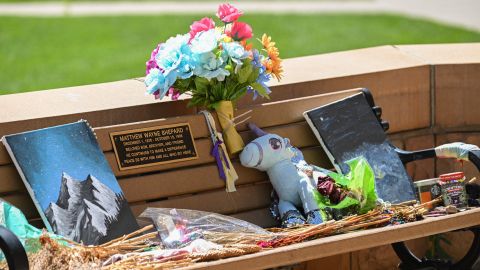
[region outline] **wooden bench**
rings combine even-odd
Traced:
[[[216,165],[210,153],[212,145],[206,123],[203,115],[187,115],[158,120],[94,128],[99,142],[136,216],[148,207],[184,208],[214,212],[233,216],[264,227],[270,227],[277,224],[269,215],[270,193],[272,188],[265,173],[241,166],[236,158],[232,159],[234,166],[240,176],[237,182],[237,192],[227,194],[224,189],[225,183],[219,178]],[[480,224],[480,211],[474,210],[454,216],[428,220],[400,226],[371,230],[326,238],[238,258],[196,265],[192,268],[205,267],[222,268],[230,266],[240,269],[261,269],[295,263],[386,244],[403,241]],[[178,123],[190,123],[199,158],[192,160],[144,167],[136,169],[120,170],[117,163],[109,133],[121,131],[170,125]],[[251,109],[251,121],[267,131],[289,138],[293,144],[302,150],[308,162],[324,167],[331,168],[332,166],[304,119],[302,113],[312,108],[358,93],[361,89],[355,89],[257,105],[239,110],[239,114]],[[3,174],[3,180],[0,192],[11,193],[3,198],[20,208],[33,223],[40,224],[38,215],[19,177],[7,156],[3,153],[5,149],[0,147],[2,157],[0,170]],[[254,139],[244,123],[237,127],[245,141]]]
[[[194,115],[195,110],[184,110],[185,101],[171,102],[159,104],[126,102],[122,103],[112,101],[102,110],[92,105],[83,105],[85,113],[75,103],[48,114],[45,105],[39,104],[38,108],[32,106],[22,119],[9,115],[14,109],[9,104],[22,103],[22,95],[0,97],[0,103],[8,114],[0,116],[0,135],[78,120],[84,118],[91,121],[101,146],[115,173],[135,214],[141,213],[147,206],[197,209],[227,214],[267,227],[274,224],[268,212],[270,186],[264,173],[241,167],[236,159],[234,165],[241,178],[237,181],[238,193],[225,194],[223,181],[219,178],[213,159],[209,154],[211,144],[203,115]],[[413,150],[455,140],[479,144],[477,119],[470,117],[461,118],[458,103],[465,101],[465,108],[474,114],[478,110],[468,99],[471,79],[462,78],[458,97],[446,96],[455,102],[451,114],[465,120],[458,123],[445,116],[445,91],[450,87],[446,78],[447,74],[471,74],[471,78],[480,73],[474,65],[439,65],[433,72],[430,63],[416,58],[396,49],[381,47],[372,49],[307,58],[295,59],[286,63],[286,68],[295,73],[300,63],[312,63],[336,59],[349,64],[352,58],[357,59],[381,54],[390,56],[387,67],[375,62],[353,68],[335,66],[334,71],[314,70],[319,74],[328,73],[330,77],[303,73],[283,84],[274,86],[273,102],[255,105],[251,121],[255,122],[261,127],[291,139],[292,143],[301,148],[309,162],[325,167],[332,167],[302,117],[304,111],[359,91],[360,89],[328,93],[332,91],[355,85],[367,86],[373,90],[377,103],[383,107],[387,119],[391,121],[392,127],[390,138],[397,146]],[[395,242],[422,237],[478,224],[480,213],[476,210],[467,213],[438,219],[433,227],[428,221],[409,224],[393,229],[379,229],[322,239],[238,258],[197,265],[192,268],[208,266],[214,268],[235,267],[249,269],[259,269],[305,261],[374,247]],[[190,123],[200,157],[195,160],[124,171],[118,169],[109,136],[111,132],[186,122]],[[8,155],[2,145],[0,149],[0,196],[23,210],[34,224],[41,225],[39,218]],[[431,177],[436,173],[452,171],[452,163],[423,161],[407,168],[416,179]],[[80,89],[64,95],[59,89],[55,94],[63,103],[84,98]],[[352,269],[349,265],[367,253],[356,252],[338,257],[348,265],[341,269]],[[134,92],[124,97],[140,95],[143,90],[141,83],[132,80],[122,87]],[[115,89],[115,85],[92,87],[92,92],[102,90],[98,100],[106,99],[115,92],[109,92],[110,86]],[[247,141],[253,138],[244,124],[237,128]],[[240,113],[251,108],[246,101],[242,101]],[[31,93],[36,97],[47,95],[43,93]],[[369,265],[358,262],[357,269],[362,269],[360,265]],[[407,47],[411,51],[418,52],[417,48]],[[284,117],[277,117],[285,112],[289,113]],[[51,108],[55,106],[52,102],[47,102]],[[472,172],[472,168],[467,166],[467,171]]]

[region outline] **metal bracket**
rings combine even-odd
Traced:
[[[9,269],[22,270],[28,270],[29,268],[28,258],[23,246],[17,237],[11,231],[4,227],[0,225],[0,248],[5,256]]]

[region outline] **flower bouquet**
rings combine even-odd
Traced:
[[[189,33],[169,38],[166,42],[158,45],[153,51],[149,60],[146,64],[146,77],[145,82],[148,94],[152,94],[159,99],[168,96],[175,101],[183,93],[191,96],[189,105],[203,107],[216,111],[223,131],[223,137],[228,150],[232,154],[240,152],[244,145],[241,138],[235,129],[234,118],[234,102],[248,93],[252,93],[254,99],[259,96],[268,98],[271,91],[266,84],[273,76],[280,81],[283,72],[279,52],[270,36],[264,34],[259,41],[263,47],[260,51],[254,48],[250,41],[253,35],[251,25],[237,20],[243,13],[230,4],[221,4],[218,9],[217,16],[222,22],[221,26],[216,26],[214,19],[206,17],[191,24]]]

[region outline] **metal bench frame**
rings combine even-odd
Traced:
[[[462,230],[469,230],[474,234],[472,245],[464,257],[457,262],[454,263],[448,260],[435,260],[424,258],[420,259],[411,252],[404,242],[393,243],[392,246],[396,254],[401,261],[398,269],[405,269],[414,270],[418,269],[461,270],[471,269],[478,260],[480,256],[480,226],[475,226],[477,227],[466,228]],[[403,164],[405,165],[410,162],[432,158],[436,158],[436,153],[434,148],[416,151],[406,151],[395,147],[395,150]],[[384,131],[389,130],[389,123],[381,119],[382,111],[380,107],[376,106],[372,95],[368,89],[363,89],[362,91]],[[480,172],[480,150],[473,150],[468,153],[468,158],[477,168]]]
[[[0,247],[7,261],[9,269],[22,270],[28,270],[29,268],[28,258],[24,248],[18,238],[9,230],[3,226],[0,226]]]

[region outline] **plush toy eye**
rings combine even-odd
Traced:
[[[269,139],[270,147],[271,145],[272,149],[277,150],[281,148],[282,146],[281,141],[279,139],[275,138],[271,138]]]

